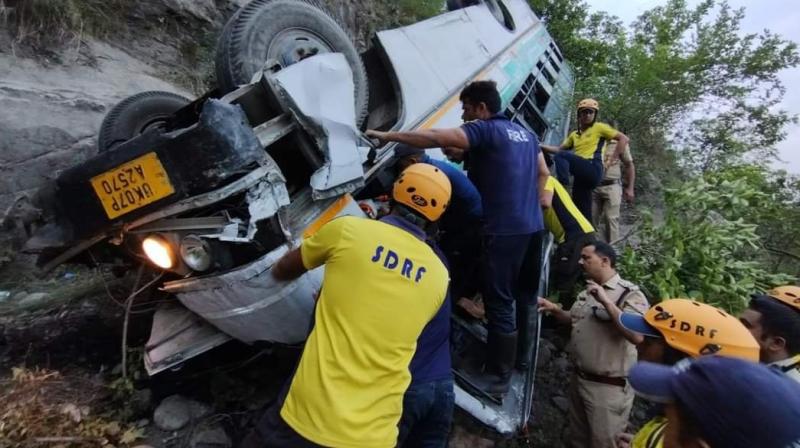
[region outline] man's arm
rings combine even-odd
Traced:
[[[617,141],[616,149],[609,162],[609,166],[622,158],[621,157],[627,147],[629,142],[629,138],[623,133],[618,131],[612,139]]]
[[[604,306],[616,328],[629,342],[637,345],[643,342],[644,336],[638,333],[633,332],[623,327],[620,321],[620,316],[623,312],[614,302],[610,300],[602,286],[588,279],[586,291],[594,297],[598,302]]]
[[[540,206],[544,208],[548,208],[552,207],[552,199],[553,201],[554,191],[543,190],[540,194]]]
[[[544,298],[540,297],[538,299],[538,310],[541,312],[548,313],[554,317],[558,322],[562,324],[571,326],[573,321],[569,312],[564,310],[558,305]]]
[[[296,279],[303,275],[307,270],[303,263],[301,253],[301,249],[298,247],[285,254],[273,267],[271,271],[273,278],[278,281],[288,281]]]
[[[631,159],[623,163],[624,183],[625,187],[623,191],[623,196],[626,201],[632,202],[634,198],[635,168],[634,163],[632,159]]]
[[[545,152],[552,154],[558,153],[560,151],[565,150],[570,148],[568,147],[563,144],[558,146],[554,145],[550,145],[540,144],[540,148]]]
[[[365,135],[370,138],[374,138],[379,140],[382,146],[387,142],[396,142],[419,148],[450,147],[454,147],[465,151],[469,149],[470,144],[467,136],[465,132],[461,127],[456,128],[442,129],[425,129],[412,131],[396,132],[385,132],[373,130],[366,131]]]
[[[545,186],[546,188],[547,181],[550,175],[543,152],[539,151],[538,156],[538,160],[537,164],[538,170],[538,189],[540,196],[540,201],[544,201]],[[552,199],[552,194],[549,198]]]

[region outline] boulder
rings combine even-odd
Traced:
[[[232,446],[232,442],[225,431],[221,426],[212,426],[214,427],[204,428],[195,432],[190,441],[190,448],[229,448]]]

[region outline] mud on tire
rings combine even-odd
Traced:
[[[274,59],[284,67],[314,53],[315,49],[321,52],[338,52],[344,55],[352,70],[355,94],[356,123],[360,125],[368,113],[368,81],[364,66],[350,36],[341,25],[314,0],[253,0],[237,12],[224,27],[218,43],[216,59],[216,74],[218,87],[225,93],[234,90],[240,85],[249,83],[253,75],[263,68],[267,59]],[[312,53],[306,53],[306,48],[312,48]]]

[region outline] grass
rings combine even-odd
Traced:
[[[87,35],[100,37],[126,30],[125,14],[135,2],[126,0],[0,0],[0,8],[2,21],[12,33],[12,37],[16,45],[51,46],[63,45]]]

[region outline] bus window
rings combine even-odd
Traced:
[[[547,68],[543,66],[541,69],[541,72],[551,86],[555,86],[555,79],[553,75]]]
[[[522,114],[524,120],[528,126],[537,136],[541,142],[547,130],[547,125],[538,112],[528,100],[523,107]]]
[[[556,43],[551,42],[549,46],[553,51],[553,52],[556,56],[558,58],[559,62],[563,62],[564,60],[563,56],[560,51],[558,47],[554,44]]]
[[[551,56],[548,56],[548,59],[552,67],[556,72],[560,72],[561,67],[557,64],[555,62]]]
[[[549,94],[542,85],[537,81],[534,86],[533,94],[535,103],[539,110],[544,111],[550,98]]]

